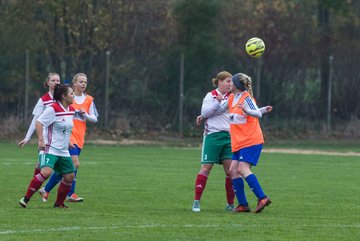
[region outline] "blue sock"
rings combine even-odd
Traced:
[[[61,180],[62,179],[62,175],[58,175],[54,172],[53,172],[46,185],[44,189],[45,189],[46,192],[50,192]]]
[[[77,170],[75,170],[74,175],[75,176],[73,181],[72,184],[71,188],[68,194],[67,195],[69,198],[74,192],[75,194],[76,180]]]
[[[251,174],[245,178],[249,186],[254,193],[258,199],[262,199],[266,197],[266,196],[263,191],[255,175],[253,174]]]
[[[239,205],[245,206],[249,205],[248,204],[245,193],[244,186],[244,182],[242,178],[241,177],[239,178],[233,179],[232,182],[234,191],[239,203]]]

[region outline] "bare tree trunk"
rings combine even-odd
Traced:
[[[319,4],[318,14],[319,28],[319,32],[320,36],[318,49],[320,54],[319,58],[320,72],[321,84],[319,108],[321,115],[324,119],[326,116],[326,109],[325,107],[327,102],[329,82],[329,76],[330,68],[329,64],[330,48],[331,37],[330,36],[330,15],[329,10],[321,4]]]

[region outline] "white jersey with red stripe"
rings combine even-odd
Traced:
[[[44,127],[44,140],[46,147],[44,152],[58,156],[70,156],[68,151],[70,139],[71,132],[73,127],[73,119],[75,112],[74,108],[71,106],[64,108],[59,102],[55,102],[41,114],[37,121],[39,121]]]
[[[48,92],[42,96],[38,101],[32,113],[35,116],[39,116],[43,113],[46,108],[47,107],[54,103],[53,97],[50,92]]]
[[[216,89],[207,94],[203,100],[201,111],[201,115],[205,120],[204,131],[204,135],[206,135],[222,131],[230,132],[229,119],[229,114],[227,106],[227,101],[229,93],[224,94],[220,103],[215,97],[221,93]]]
[[[43,113],[46,108],[47,107],[54,103],[53,97],[50,92],[48,92],[42,96],[38,101],[33,110],[32,115],[33,113],[33,118],[25,137],[25,140],[29,141],[31,137],[35,130],[35,124],[38,117]]]

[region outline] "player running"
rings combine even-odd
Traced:
[[[54,207],[61,208],[67,208],[64,203],[66,196],[70,189],[74,176],[75,169],[68,150],[70,143],[70,137],[73,126],[73,118],[76,110],[71,106],[74,96],[72,88],[66,84],[62,85],[56,85],[54,89],[54,95],[53,97],[56,102],[46,109],[39,117],[36,122],[36,130],[38,138],[39,158],[40,167],[41,171],[32,178],[26,193],[24,197],[20,199],[19,203],[22,207],[26,208],[30,199],[33,195],[41,186],[46,179],[49,178],[53,171],[54,171],[63,177],[60,185],[58,189],[58,195]]]
[[[67,200],[71,202],[81,202],[85,199],[78,196],[75,192],[77,171],[80,165],[79,161],[79,157],[80,153],[83,148],[86,130],[86,126],[87,120],[96,124],[98,115],[92,96],[86,94],[85,91],[88,83],[86,74],[81,73],[77,73],[74,77],[72,82],[75,95],[73,105],[71,106],[75,108],[74,125],[71,136],[70,141],[74,146],[74,148],[70,148],[69,151],[75,167],[75,177],[70,191],[67,196]],[[61,179],[61,176],[57,175],[54,173],[51,177],[48,182],[44,188],[39,191],[42,197],[42,201],[47,201],[50,192],[54,187]]]

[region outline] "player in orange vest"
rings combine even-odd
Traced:
[[[84,199],[80,197],[75,193],[76,179],[76,175],[80,164],[79,161],[79,157],[80,153],[83,148],[86,130],[86,124],[88,120],[93,123],[97,122],[98,114],[92,96],[85,94],[85,92],[87,85],[87,77],[84,73],[79,73],[74,76],[72,83],[74,90],[74,101],[72,106],[75,110],[74,123],[74,127],[70,139],[70,143],[74,146],[69,151],[75,167],[75,178],[72,185],[71,189],[68,194],[67,200],[71,202],[82,202]],[[61,177],[57,176],[53,174],[46,186],[39,191],[42,197],[42,201],[47,201],[49,193],[54,186],[61,180]]]
[[[262,132],[258,118],[261,118],[263,113],[272,112],[272,106],[267,106],[260,109],[257,106],[253,98],[252,86],[250,77],[241,73],[232,76],[231,94],[228,100],[228,104],[230,120],[230,128],[232,152],[233,152],[232,161],[230,168],[234,190],[239,203],[238,207],[235,210],[235,212],[250,212],[244,189],[244,183],[243,179],[245,179],[251,189],[258,198],[258,203],[254,213],[259,213],[272,202],[264,193],[256,176],[251,171],[251,166],[256,166],[261,152],[264,141]]]

